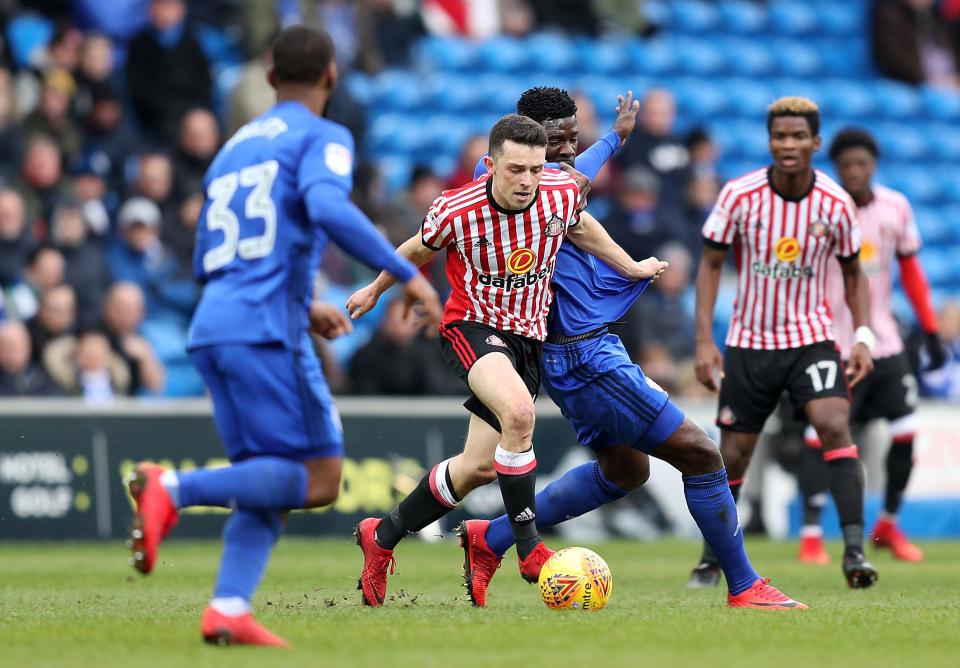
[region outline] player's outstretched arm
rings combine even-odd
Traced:
[[[335,306],[315,300],[311,304],[309,311],[310,328],[312,332],[329,340],[334,339],[342,335],[348,334],[353,331],[353,326],[351,321],[342,310]]]
[[[605,134],[576,158],[576,168],[588,178],[593,180],[602,167],[625,142],[632,132],[636,123],[636,118],[640,102],[633,100],[633,92],[628,90],[625,96],[618,96],[617,115],[613,128]]]
[[[583,211],[580,215],[580,222],[570,229],[568,234],[569,240],[582,250],[602,260],[623,277],[633,280],[649,279],[654,282],[668,267],[668,263],[660,261],[654,257],[639,261],[634,260],[625,250],[614,241],[600,223],[589,213]]]
[[[351,318],[355,320],[373,309],[382,295],[398,281],[390,272],[382,271],[374,281],[353,293],[347,302],[346,306]],[[403,243],[397,250],[397,255],[405,258],[418,267],[423,265],[438,252],[425,246],[419,233]]]
[[[848,258],[840,258],[845,290],[845,298],[851,313],[855,330],[855,343],[852,349],[847,372],[850,377],[850,387],[855,386],[873,370],[874,365],[871,353],[877,338],[869,327],[869,289],[868,280],[862,270],[858,257],[855,255]]]
[[[697,274],[695,287],[696,297],[696,338],[695,371],[698,381],[712,391],[717,391],[719,387],[717,380],[723,378],[723,358],[713,338],[713,317],[717,298],[722,267],[727,255],[727,248],[706,244],[704,248]]]
[[[919,324],[924,333],[925,345],[930,361],[928,370],[941,368],[946,362],[947,354],[939,335],[939,331],[936,313],[933,304],[928,280],[916,254],[898,257],[901,280],[904,290],[912,305]]]

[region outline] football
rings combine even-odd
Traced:
[[[612,593],[613,582],[611,571],[603,558],[591,550],[580,547],[569,547],[556,552],[544,565],[540,573],[538,584],[542,600],[547,607],[555,610],[570,609],[589,611],[601,610],[608,602]]]

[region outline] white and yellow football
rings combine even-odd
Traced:
[[[597,553],[583,547],[570,547],[558,551],[545,563],[540,573],[538,584],[542,600],[547,607],[555,610],[570,609],[589,611],[599,610],[607,604],[612,593],[613,583],[611,572],[607,564]]]

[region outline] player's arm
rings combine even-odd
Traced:
[[[623,277],[631,280],[656,279],[666,270],[668,263],[660,261],[655,257],[650,257],[639,262],[635,260],[620,246],[614,241],[600,223],[589,213],[581,212],[579,222],[568,231],[568,239],[582,250],[603,261]]]
[[[723,358],[713,338],[713,319],[722,269],[728,253],[728,245],[706,240],[696,276],[695,291],[695,328],[696,333],[695,362],[695,372],[698,381],[712,391],[718,391],[717,375],[722,379],[723,375]]]
[[[613,128],[606,133],[597,141],[576,158],[576,168],[589,179],[593,180],[602,167],[618,149],[622,147],[632,132],[636,123],[636,118],[639,107],[639,101],[634,101],[632,91],[628,90],[626,96],[618,96],[617,115]]]
[[[925,344],[930,360],[929,369],[937,369],[943,366],[946,362],[947,355],[939,336],[939,331],[936,313],[933,304],[928,280],[916,253],[898,257],[901,281],[905,292],[912,305],[925,338]]]
[[[382,271],[373,282],[354,292],[348,300],[346,306],[351,318],[355,320],[373,309],[381,296],[397,282],[395,277],[387,271]],[[439,251],[428,247],[424,244],[421,235],[418,233],[407,240],[397,248],[397,255],[402,257],[418,267],[422,266]]]
[[[349,333],[353,331],[353,326],[351,321],[342,310],[335,306],[315,300],[311,303],[308,314],[311,332],[330,340]]]
[[[873,370],[872,350],[876,342],[876,337],[869,326],[869,284],[860,264],[857,252],[850,256],[838,258],[842,271],[845,293],[845,299],[851,313],[855,330],[854,346],[852,348],[847,372],[850,377],[850,387],[855,386]]]

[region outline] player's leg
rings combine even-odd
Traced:
[[[891,439],[885,462],[887,475],[883,509],[871,533],[871,541],[876,547],[889,548],[896,559],[906,561],[922,561],[923,551],[910,543],[898,525],[897,516],[913,466],[914,439],[917,429],[917,419],[915,411],[917,382],[910,369],[906,356],[902,353],[896,356],[877,360],[873,375],[877,390],[874,410],[888,421]]]
[[[820,522],[821,514],[829,493],[828,480],[828,469],[823,458],[822,445],[815,429],[809,424],[804,431],[804,440],[799,457],[797,480],[802,502],[802,515],[800,533],[800,544],[798,560],[804,563],[825,564],[829,562],[830,558],[823,545],[823,532]]]

